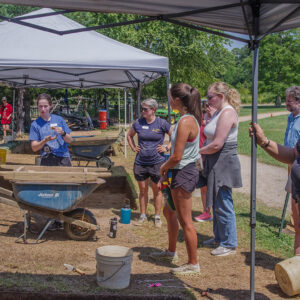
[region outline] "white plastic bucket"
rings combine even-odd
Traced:
[[[289,296],[293,296],[299,294],[300,294],[300,255],[297,255],[293,257],[285,260],[275,265],[275,276],[278,283],[282,291]]]
[[[98,285],[104,288],[113,289],[123,289],[128,287],[130,282],[131,266],[133,255],[133,250],[126,247],[120,246],[110,246],[106,246],[100,247],[96,249],[97,272],[97,281]]]

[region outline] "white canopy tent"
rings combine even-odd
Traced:
[[[0,0],[1,3],[36,6],[50,6],[54,8],[73,10],[103,12],[125,13],[136,14],[145,16],[132,21],[101,25],[93,27],[98,29],[119,26],[136,23],[147,22],[155,20],[162,20],[206,32],[227,37],[247,43],[252,51],[253,62],[252,67],[252,122],[257,122],[258,76],[258,52],[260,40],[268,34],[294,28],[300,27],[300,5],[299,0],[179,0],[128,0],[124,1],[120,0],[53,0],[49,3],[42,0]],[[251,201],[250,216],[251,238],[251,258],[250,281],[251,300],[255,300],[254,285],[255,249],[256,203],[256,159],[257,147],[253,136],[251,148]],[[226,34],[217,30],[227,31],[233,33],[244,34],[248,35],[248,38],[242,38],[238,37],[233,34]],[[58,34],[69,34],[81,31],[80,30],[66,30],[62,32],[55,32]],[[29,26],[26,21],[19,19],[13,19],[12,22],[16,22],[25,26]],[[1,15],[0,18],[7,19]],[[37,29],[45,30],[42,27]]]
[[[17,87],[31,86],[47,88],[105,88],[109,87],[124,88],[136,88],[140,85],[146,84],[160,77],[168,75],[168,58],[152,54],[119,42],[93,31],[83,32],[73,35],[57,35],[50,32],[45,32],[29,27],[25,27],[12,22],[5,21],[0,23],[0,82],[5,82]],[[62,15],[51,15],[40,19],[36,18],[28,19],[28,23],[45,27],[49,29],[62,30],[81,29],[85,27]],[[30,13],[21,17],[30,17],[40,14],[54,13],[52,9],[45,8]]]

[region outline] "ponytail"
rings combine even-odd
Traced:
[[[170,91],[172,98],[179,98],[182,102],[183,106],[186,108],[187,112],[191,114],[195,117],[199,124],[201,124],[201,101],[200,94],[197,88],[191,87],[190,85],[183,83],[180,83],[173,85],[170,90]]]

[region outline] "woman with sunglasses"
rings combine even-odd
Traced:
[[[208,89],[208,93],[207,97],[209,105],[215,107],[217,111],[213,116],[211,120],[205,127],[204,132],[207,138],[206,145],[199,150],[200,154],[205,156],[204,170],[207,180],[207,205],[213,207],[213,226],[214,238],[204,242],[204,245],[211,246],[219,246],[211,252],[212,255],[221,256],[235,254],[237,245],[236,220],[233,204],[232,193],[232,188],[237,188],[242,187],[240,162],[238,157],[237,148],[238,120],[238,115],[240,103],[240,97],[238,92],[223,82],[218,82],[211,85]]]
[[[127,139],[132,151],[136,153],[136,156],[134,166],[134,176],[138,183],[139,189],[140,216],[135,225],[141,225],[148,220],[146,215],[148,200],[148,183],[149,177],[151,178],[154,201],[155,213],[154,223],[156,227],[161,227],[162,223],[161,222],[160,215],[162,203],[162,195],[158,185],[160,178],[160,167],[165,160],[164,155],[165,152],[169,151],[171,144],[164,146],[164,140],[165,134],[171,135],[171,125],[165,120],[155,116],[155,112],[158,107],[157,101],[153,99],[147,99],[141,102],[142,110],[142,117],[134,122],[127,135]],[[135,144],[134,137],[137,133],[138,139],[138,145]]]
[[[154,260],[163,260],[175,263],[178,259],[176,251],[176,246],[179,230],[178,220],[182,228],[188,256],[188,263],[176,268],[171,268],[171,273],[179,275],[200,275],[200,269],[197,258],[197,235],[193,224],[192,215],[192,193],[195,188],[198,181],[199,172],[196,166],[196,162],[199,154],[199,142],[201,118],[200,95],[197,89],[187,84],[181,83],[173,85],[169,91],[169,95],[172,109],[178,110],[181,116],[174,129],[171,136],[172,147],[171,150],[171,155],[168,161],[162,165],[160,171],[162,176],[166,176],[170,168],[172,174],[171,193],[176,211],[172,210],[167,204],[164,208],[164,214],[167,220],[169,244],[167,250],[162,252],[155,252],[150,255]]]

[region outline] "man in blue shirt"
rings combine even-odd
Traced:
[[[293,87],[289,87],[286,91],[286,104],[287,110],[291,112],[288,117],[288,121],[285,136],[284,145],[293,149],[300,137],[300,86],[291,86]]]

